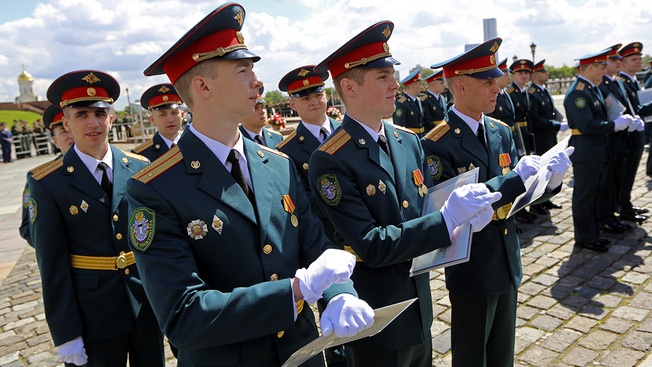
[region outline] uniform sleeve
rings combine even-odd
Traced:
[[[528,111],[528,125],[532,125],[540,129],[547,130],[553,130],[557,131],[559,129],[560,123],[557,121],[549,119],[542,115],[543,112],[541,104],[542,102],[540,98],[534,94],[530,94],[530,107]]]
[[[365,188],[360,189],[357,184],[353,173],[336,157],[320,151],[315,151],[311,157],[309,174],[311,186],[315,189],[317,200],[335,226],[347,245],[351,246],[368,267],[381,267],[409,260],[415,257],[442,247],[449,246],[450,241],[446,225],[439,211],[430,214],[390,225],[382,225],[374,219],[375,215],[365,203],[362,196]],[[322,185],[319,178],[323,175],[336,178],[340,197],[339,202],[335,205],[326,202],[320,192]],[[399,210],[399,203],[397,199],[381,210]],[[387,195],[391,195],[388,188]]]
[[[28,207],[29,199],[29,191],[28,182],[26,182],[25,187],[23,191],[22,201],[23,205],[22,208],[21,223],[19,229],[20,236],[31,246],[34,247],[31,237],[29,215],[29,205]],[[30,174],[29,172],[27,177],[29,180]]]
[[[607,135],[614,132],[614,123],[593,118],[591,102],[591,98],[577,90],[573,90],[568,94],[564,100],[564,107],[566,111],[568,121],[571,128],[579,130],[584,135]]]
[[[32,241],[36,250],[36,256],[41,276],[45,314],[55,347],[80,336],[84,337],[84,330],[74,288],[71,271],[69,241],[66,231],[66,227],[58,207],[52,195],[46,188],[41,181],[36,181],[31,177],[27,180],[30,192],[33,222],[31,228]]]

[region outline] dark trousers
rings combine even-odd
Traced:
[[[607,169],[599,195],[600,199],[596,201],[596,206],[598,214],[598,220],[600,224],[605,224],[612,220],[616,211],[618,211],[618,202],[620,190],[622,189],[624,177],[626,173],[625,169],[626,153],[616,153],[610,152],[610,158]]]
[[[618,200],[619,208],[618,212],[622,214],[635,214],[632,208],[633,206],[631,199],[631,193],[634,184],[636,173],[642,156],[644,145],[636,146],[630,146],[625,162],[624,175],[622,182],[622,186],[620,190]]]
[[[575,236],[575,240],[580,242],[591,243],[597,242],[600,237],[600,233],[597,220],[597,213],[596,202],[602,199],[598,195],[605,176],[608,165],[607,162],[592,163],[578,162],[573,162],[573,167],[574,183],[572,198],[572,212]]]
[[[415,346],[397,350],[371,350],[355,347],[345,346],[345,351],[348,367],[376,367],[380,366],[387,367],[432,367],[432,341],[430,338],[422,344]]]
[[[2,142],[2,150],[3,160],[5,163],[10,162],[11,162],[11,143],[6,142]]]
[[[125,367],[129,358],[129,367],[163,367],[165,363],[163,344],[163,336],[155,322],[152,326],[142,331],[136,332],[120,337],[101,342],[85,344],[85,347],[88,358],[88,363],[83,366],[90,367]],[[66,367],[75,367],[75,365],[66,363]]]
[[[449,293],[452,309],[451,333],[452,367],[502,367],[513,366],[517,299],[517,291],[513,290],[506,293],[492,294],[470,294],[454,292]]]

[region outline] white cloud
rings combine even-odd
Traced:
[[[504,40],[499,53],[499,57],[531,57],[529,45],[534,41],[537,45],[536,59],[545,58],[548,64],[556,66],[575,64],[573,59],[617,43],[642,42],[652,48],[649,32],[652,27],[652,11],[641,0],[467,0],[426,2],[415,0],[329,0],[317,2],[310,0],[274,0],[259,2],[241,0],[248,13],[243,31],[247,46],[262,57],[255,69],[269,91],[276,89],[278,81],[286,72],[301,65],[318,63],[353,36],[375,22],[388,19],[395,23],[394,33],[389,42],[393,55],[403,63],[397,67],[403,77],[417,64],[425,66],[451,58],[462,52],[464,44],[482,42],[482,18],[497,18],[498,33]],[[116,106],[121,109],[127,104],[125,88],[130,88],[130,101],[135,101],[150,85],[168,81],[164,76],[145,78],[142,72],[189,29],[223,1],[137,0],[45,0],[30,13],[0,25],[0,101],[12,101],[18,94],[17,77],[22,71],[22,64],[36,78],[35,89],[37,94],[44,96],[50,81],[71,70],[93,68],[109,72],[117,78],[124,90]],[[622,14],[631,14],[633,19],[625,19]]]

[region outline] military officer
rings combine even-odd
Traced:
[[[315,65],[305,65],[289,71],[279,82],[278,89],[288,93],[290,106],[298,115],[301,119],[295,130],[276,146],[276,149],[288,155],[295,163],[311,203],[311,210],[321,219],[325,233],[333,245],[341,245],[341,240],[336,239],[334,226],[326,216],[323,210],[318,205],[310,187],[308,173],[310,156],[327,137],[341,125],[338,121],[327,116],[327,97],[324,88],[325,82],[329,77],[328,72],[316,73],[314,69]],[[329,348],[325,350],[326,362],[329,367],[346,366],[343,347]],[[320,312],[324,309],[319,303]]]
[[[650,78],[652,75],[652,58],[649,62],[648,68],[643,77],[643,82],[646,89],[652,87],[652,82],[650,82]]]
[[[179,350],[179,366],[279,366],[295,351],[317,337],[315,318],[306,302],[313,303],[322,297],[329,302],[320,321],[323,334],[353,335],[373,323],[373,310],[357,297],[349,278],[355,264],[354,257],[341,250],[325,249],[329,244],[318,219],[310,212],[309,201],[293,164],[287,156],[243,137],[238,128],[239,121],[253,113],[261,82],[253,71],[253,64],[261,58],[247,49],[241,31],[245,16],[245,9],[237,3],[227,3],[215,9],[190,30],[144,72],[146,76],[166,74],[193,115],[193,122],[173,148],[160,159],[132,177],[127,186],[131,216],[130,240],[143,275],[143,283],[162,330]],[[305,366],[323,366],[323,358],[318,356],[306,362]]]
[[[446,267],[446,282],[452,307],[451,338],[453,366],[513,366],[517,294],[522,276],[519,240],[514,217],[507,217],[514,199],[525,191],[524,181],[539,171],[540,156],[525,156],[519,159],[509,127],[505,123],[483,115],[494,110],[496,97],[500,90],[496,81],[505,74],[497,67],[495,57],[502,40],[496,37],[456,57],[432,66],[443,68],[445,79],[456,101],[448,114],[447,122],[439,125],[425,136],[422,141],[430,174],[436,184],[475,167],[480,169],[478,181],[487,186],[490,191],[502,193],[502,198],[493,204],[495,211],[491,222],[473,236],[470,262]],[[557,155],[545,169],[552,170],[552,175],[542,201],[559,191],[564,174],[571,163],[565,151]]]
[[[529,80],[533,65],[532,61],[524,59],[520,59],[513,62],[510,67],[513,79],[513,81],[510,86],[506,91],[509,95],[515,109],[515,116],[516,122],[521,128],[521,132],[523,136],[526,154],[535,154],[535,145],[534,136],[531,128],[528,123],[527,117],[530,106],[529,94],[525,88],[526,84]],[[540,214],[546,214],[545,212]]]
[[[393,114],[393,124],[404,127],[412,131],[421,136],[426,132],[423,116],[422,100],[418,98],[423,89],[422,83],[419,77],[419,69],[416,69],[400,82],[405,88],[403,95],[396,100],[396,108]]]
[[[607,121],[607,113],[604,99],[596,84],[601,82],[608,60],[610,49],[606,49],[597,53],[586,55],[579,59],[580,74],[568,90],[564,100],[564,106],[572,133],[570,143],[576,150],[572,156],[574,183],[572,199],[572,209],[575,238],[575,246],[601,252],[607,252],[609,241],[600,237],[596,206],[596,202],[599,201],[600,186],[604,178],[608,166],[609,154],[607,137],[615,132],[627,130],[632,120],[631,116],[625,115],[619,117],[612,121]]]
[[[157,131],[151,140],[135,148],[132,152],[145,156],[152,162],[157,159],[177,143],[180,137],[181,126],[183,119],[184,113],[181,109],[182,102],[176,91],[172,85],[168,83],[153,86],[146,90],[141,97],[140,101],[142,107],[148,110],[150,114],[149,121],[157,127]]]
[[[240,131],[245,138],[252,140],[261,145],[271,148],[275,148],[283,139],[283,135],[278,132],[269,129],[265,127],[267,119],[267,113],[265,107],[265,102],[262,96],[264,89],[262,86],[256,100],[255,112],[241,121]]]
[[[45,110],[43,116],[44,127],[50,131],[54,145],[60,150],[61,154],[56,157],[55,160],[63,157],[72,144],[74,143],[72,134],[64,129],[62,122],[63,112],[60,106],[50,105]],[[23,201],[22,218],[21,224],[19,230],[21,237],[26,240],[29,245],[33,247],[30,234],[29,207],[30,197],[28,183],[26,182],[22,197]],[[27,173],[27,179],[36,171],[33,169]]]
[[[531,86],[528,90],[530,105],[527,116],[528,124],[534,134],[535,148],[536,154],[541,155],[557,144],[557,134],[560,130],[565,131],[568,127],[567,122],[564,122],[564,117],[556,108],[551,94],[545,85],[549,78],[549,74],[545,66],[545,58],[533,65],[531,76]],[[541,213],[551,209],[560,209],[561,206],[553,203],[552,201],[547,200],[539,204],[531,205],[533,211]]]
[[[607,170],[603,181],[599,189],[599,195],[601,199],[596,202],[596,206],[598,213],[598,223],[601,230],[614,233],[622,233],[632,228],[629,224],[620,221],[615,215],[617,211],[617,200],[623,179],[626,175],[625,166],[628,148],[628,130],[614,132],[614,133],[608,136],[608,147],[609,157]],[[620,80],[615,79],[622,67],[622,58],[618,51],[623,44],[617,44],[610,47],[609,57],[609,61],[605,69],[605,73],[602,77],[602,81],[599,85],[600,92],[606,100],[610,96],[624,106],[628,103]]]
[[[423,112],[423,120],[425,124],[426,131],[428,131],[435,127],[437,124],[445,119],[447,108],[447,100],[443,93],[446,91],[446,85],[443,79],[443,72],[440,70],[425,78],[421,79],[421,81],[427,83],[428,87],[422,102]]]
[[[394,66],[399,62],[392,57],[387,42],[393,32],[393,22],[383,21],[369,27],[346,43],[315,67],[317,74],[330,70],[335,87],[347,110],[341,128],[331,135],[312,155],[309,168],[310,184],[316,191],[319,203],[333,223],[347,250],[356,255],[358,262],[353,278],[361,297],[374,307],[380,307],[418,297],[418,301],[409,307],[379,334],[353,342],[345,346],[349,366],[432,366],[431,325],[433,317],[428,273],[410,277],[410,259],[450,244],[450,233],[461,223],[471,221],[474,227],[481,228],[489,221],[492,212],[490,202],[497,199],[483,185],[465,186],[453,193],[441,210],[421,216],[421,210],[430,177],[423,174],[425,167],[423,153],[417,134],[411,130],[383,122],[382,117],[391,114],[396,107],[392,98],[399,86],[394,78]]]
[[[120,88],[116,80],[106,73],[92,70],[80,70],[65,74],[54,81],[47,91],[47,100],[63,109],[62,126],[73,135],[74,143],[63,158],[47,163],[36,169],[29,179],[30,199],[29,206],[32,238],[41,275],[46,319],[60,358],[69,365],[106,366],[126,366],[129,358],[129,366],[164,366],[164,358],[162,337],[143,289],[133,255],[128,246],[127,204],[125,184],[128,178],[148,163],[145,157],[121,151],[108,143],[108,132],[114,117],[110,113],[112,104],[119,96]]]
[[[621,219],[640,223],[648,218],[648,209],[633,206],[631,199],[631,192],[633,188],[635,177],[642,155],[645,143],[645,134],[643,130],[639,129],[629,129],[628,134],[628,150],[625,162],[625,176],[623,177],[622,186],[619,192],[618,203],[618,210]],[[639,42],[633,42],[622,47],[620,54],[622,57],[622,69],[619,74],[619,78],[622,82],[625,93],[628,97],[627,112],[631,115],[636,118],[640,125],[644,125],[642,118],[647,116],[652,115],[652,103],[641,104],[637,93],[641,88],[636,77],[636,73],[642,69],[642,63],[641,58],[642,54],[643,44]]]

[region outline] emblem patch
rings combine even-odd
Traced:
[[[429,172],[434,180],[439,180],[441,177],[443,172],[440,158],[437,156],[428,156],[427,159],[428,168]]]
[[[26,186],[23,192],[23,207],[26,208],[29,206],[29,201],[30,197],[29,188],[27,187]]]
[[[37,203],[35,199],[30,197],[28,200],[28,204],[29,220],[32,225],[36,220],[38,211],[37,207]]]
[[[322,198],[328,205],[333,206],[337,206],[341,199],[341,187],[338,181],[336,176],[332,174],[323,174],[317,181],[318,189]]]
[[[395,112],[395,114],[397,117],[401,117],[403,114],[403,110],[401,108],[397,108]]]
[[[212,223],[212,228],[219,234],[221,234],[223,229],[223,221],[215,215],[214,215]]]
[[[581,97],[579,97],[575,99],[575,104],[577,108],[582,109],[586,106],[586,102],[585,98]]]
[[[197,219],[190,222],[187,227],[187,232],[190,237],[196,240],[203,239],[207,234],[208,228],[205,222],[199,219]]]
[[[155,222],[156,220],[154,211],[145,207],[140,207],[133,211],[129,219],[130,226],[130,240],[133,247],[142,252],[145,252],[152,243],[155,232]]]

